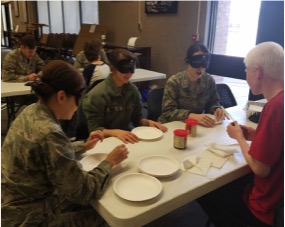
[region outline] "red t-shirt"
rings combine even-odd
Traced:
[[[265,105],[261,114],[261,117],[249,151],[249,155],[263,163],[271,166],[271,170],[268,176],[262,178],[255,175],[253,187],[245,192],[244,198],[251,212],[260,220],[265,223],[272,225],[274,220],[274,213],[277,205],[284,197],[284,91],[281,91]]]

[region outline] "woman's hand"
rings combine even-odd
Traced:
[[[188,118],[190,118],[194,119],[198,121],[198,124],[202,125],[202,126],[210,128],[210,127],[214,127],[215,125],[215,120],[211,118],[211,117],[206,114],[196,114],[190,113],[192,114],[189,114]]]
[[[252,141],[254,135],[256,130],[254,128],[245,126],[246,125],[240,125],[241,128],[244,136],[246,140],[251,141]]]
[[[99,140],[102,141],[103,141],[104,137],[104,135],[102,131],[98,130],[96,131],[92,131],[89,136],[89,137],[84,146],[85,148],[85,150],[89,150],[93,148],[97,143]]]
[[[228,120],[229,118],[225,112],[226,111],[222,108],[217,108],[214,113],[216,120],[217,121],[225,120],[225,116]]]
[[[230,123],[227,127],[227,132],[230,137],[237,140],[237,141],[244,140],[245,140],[245,139],[242,128],[239,125],[235,120],[234,122]]]
[[[148,123],[149,127],[155,127],[159,129],[163,132],[167,132],[168,128],[166,127],[160,123],[155,121],[149,120],[148,119]]]
[[[127,158],[129,153],[128,150],[124,144],[120,145],[119,145],[112,150],[107,156],[105,160],[106,160],[111,163],[112,166],[114,166],[120,163]]]
[[[121,130],[117,129],[119,130],[115,130],[115,136],[121,140],[125,143],[127,144],[129,142],[133,144],[134,143],[135,143],[139,142],[139,138],[136,135],[129,131]]]

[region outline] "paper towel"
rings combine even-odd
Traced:
[[[139,37],[132,37],[130,38],[129,39],[127,45],[127,46],[131,47],[135,47],[135,44],[137,40]]]

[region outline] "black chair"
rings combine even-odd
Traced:
[[[149,90],[147,97],[147,103],[148,113],[147,115],[148,119],[152,120],[157,121],[157,120],[161,114],[161,109],[162,101],[164,90],[164,88],[157,88]]]
[[[220,104],[225,108],[226,108],[238,105],[233,94],[230,88],[227,84],[216,84],[216,86],[219,98],[220,98]]]
[[[84,114],[82,107],[82,102],[80,102],[80,104],[77,110],[76,115],[76,125],[75,134],[76,140],[86,140],[89,136],[89,131],[87,121]],[[88,87],[86,88],[85,93],[86,94],[91,90],[98,84],[102,82],[105,79],[99,79],[94,82]]]

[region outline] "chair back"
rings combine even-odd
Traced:
[[[86,140],[89,136],[89,131],[87,121],[84,114],[82,106],[82,102],[80,102],[80,104],[76,112],[76,136],[75,134],[76,140]],[[105,79],[99,79],[94,82],[88,87],[85,90],[84,96],[86,94],[91,90],[98,84],[102,82]]]
[[[163,98],[164,88],[154,88],[156,89],[152,89],[148,92],[147,99],[148,114],[147,115],[148,119],[152,120],[157,121],[157,120],[161,114],[162,98]]]
[[[230,88],[227,84],[216,84],[216,86],[219,98],[220,98],[220,104],[225,108],[226,108],[238,105],[233,94]]]

